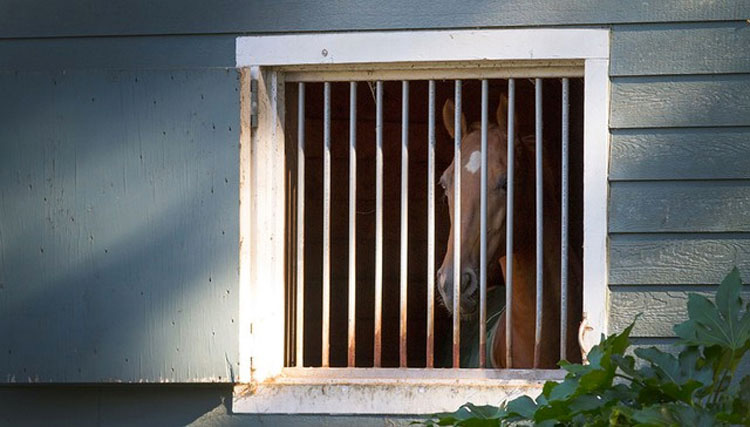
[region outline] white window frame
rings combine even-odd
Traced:
[[[318,76],[320,80],[366,74],[376,77],[408,70],[435,79],[470,62],[473,67],[498,70],[496,77],[502,78],[505,67],[528,70],[530,76],[545,77],[545,71],[573,67],[584,80],[584,216],[583,303],[584,323],[582,339],[584,348],[589,348],[608,332],[607,213],[609,146],[609,29],[513,29],[331,33],[237,37],[236,44],[236,63],[241,72],[240,195],[240,282],[239,347],[240,367],[234,393],[233,412],[244,413],[416,414],[452,410],[467,400],[477,404],[496,404],[521,394],[538,395],[545,380],[563,378],[560,370],[423,369],[407,368],[284,368],[284,113],[284,79],[299,73]],[[251,123],[251,102],[257,106],[257,123]],[[251,79],[258,79],[257,93],[250,96]]]

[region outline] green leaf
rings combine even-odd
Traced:
[[[548,396],[547,396],[549,400],[563,400],[568,398],[573,395],[579,386],[579,381],[574,378],[566,378],[563,382],[559,383],[553,388]]]
[[[577,374],[585,372],[590,369],[585,365],[577,364],[573,364],[567,361],[563,360],[558,363],[560,367],[568,372],[573,374]]]
[[[533,419],[534,413],[538,407],[535,403],[530,397],[526,396],[521,396],[509,402],[506,408],[508,414],[515,414],[519,415],[524,418],[529,419]]]
[[[742,304],[740,296],[741,284],[739,273],[736,268],[722,281],[717,291],[716,305],[703,296],[690,293],[688,301],[688,320],[674,327],[675,332],[687,345],[700,345],[707,346],[718,345],[731,351],[737,352],[747,348],[747,344],[750,339],[750,316],[747,312],[740,319],[739,314]]]
[[[674,425],[674,421],[666,407],[662,405],[654,405],[633,411],[632,416],[633,420],[637,421],[639,425],[650,426],[669,426]]]
[[[716,304],[719,311],[730,323],[736,319],[742,305],[742,301],[740,297],[740,292],[742,285],[739,270],[735,266],[730,273],[726,276],[720,285],[716,295]]]

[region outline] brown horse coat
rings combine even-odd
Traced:
[[[533,138],[515,141],[513,283],[513,300],[507,303],[513,308],[512,349],[513,368],[554,368],[559,359],[560,349],[560,192],[559,176],[546,155],[544,159],[544,237],[542,337],[539,348],[535,349],[534,337],[536,320],[535,183],[534,145]],[[478,288],[477,277],[479,254],[479,195],[478,188],[479,174],[471,161],[480,148],[480,127],[475,123],[468,129],[462,115],[462,159],[461,178],[462,182],[461,203],[461,263],[462,267],[461,300],[462,315],[476,311]],[[496,113],[497,123],[488,128],[488,253],[493,260],[500,260],[505,254],[505,187],[507,167],[507,100],[502,97]],[[580,360],[576,333],[580,317],[581,289],[580,252],[572,247],[570,251],[567,349],[568,359],[572,361]],[[452,306],[453,235],[456,225],[453,220],[452,180],[455,161],[444,172],[440,182],[446,191],[451,217],[451,229],[446,254],[438,274],[439,291],[447,308]],[[490,335],[495,338],[487,344],[491,348],[490,363],[493,367],[505,367],[505,312]],[[453,137],[453,102],[447,101],[443,109],[443,120],[446,128]],[[499,284],[501,278],[497,278],[497,283],[488,283],[488,287]],[[502,268],[506,262],[500,261]]]

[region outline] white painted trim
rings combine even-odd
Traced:
[[[235,386],[232,410],[237,413],[315,413],[338,414],[429,414],[437,412],[452,411],[468,401],[478,405],[496,405],[523,395],[536,396],[541,392],[544,382],[550,380],[561,381],[566,373],[561,370],[536,370],[444,369],[384,368],[286,368],[282,376],[270,383]]]
[[[250,107],[251,69],[243,68],[240,72],[240,111],[239,198],[240,202],[239,207],[239,308],[238,324],[239,332],[238,350],[239,364],[238,375],[235,381],[248,382],[251,378],[250,360],[251,356],[250,328],[251,319],[249,310],[244,308],[252,306],[250,272],[249,266],[252,262],[252,236],[251,232],[252,218],[252,210],[249,202],[252,198],[251,166],[252,162],[251,140]]]
[[[236,45],[236,63],[238,67],[370,63],[490,60],[536,60],[609,58],[609,34],[607,30],[591,29],[516,29],[506,30],[490,29],[483,30],[396,31],[392,32],[356,32],[259,36],[238,37]]]
[[[306,70],[317,76],[363,72],[364,63],[390,74],[406,71],[392,64],[408,62],[423,70],[443,61],[442,69],[452,61],[479,61],[489,67],[489,61],[545,61],[571,67],[570,60],[584,60],[584,312],[593,331],[584,337],[587,345],[598,340],[600,333],[607,333],[607,228],[609,79],[608,75],[609,31],[589,29],[486,30],[375,32],[239,37],[236,49],[238,66],[253,66],[261,78],[259,126],[252,139],[251,174],[252,232],[242,225],[247,221],[245,208],[248,188],[241,186],[240,311],[240,354],[241,358],[240,381],[250,383],[235,387],[233,411],[238,412],[301,413],[357,413],[412,414],[451,410],[465,402],[496,404],[521,394],[538,394],[543,380],[539,377],[526,377],[518,371],[495,371],[499,374],[481,377],[489,371],[474,370],[471,375],[458,370],[384,370],[362,369],[347,373],[333,369],[291,370],[283,367],[284,320],[283,315],[283,228],[284,194],[283,88],[280,84],[287,70],[301,80]],[[250,260],[241,243],[251,238]],[[252,371],[245,369],[247,354],[253,359]],[[276,85],[265,85],[266,79],[275,80]],[[519,379],[509,379],[507,375],[517,375]]]
[[[284,283],[285,255],[284,250],[285,210],[285,136],[283,127],[285,114],[283,74],[273,70],[266,70],[253,67],[253,78],[258,80],[257,89],[258,126],[251,135],[250,198],[250,208],[251,212],[249,234],[240,235],[240,242],[250,241],[250,258],[248,263],[240,265],[240,276],[248,281],[246,295],[240,310],[247,318],[250,324],[240,333],[248,333],[247,348],[242,348],[243,353],[249,353],[250,361],[249,381],[260,382],[280,375],[284,361]],[[247,371],[242,371],[243,382],[247,377]],[[240,206],[245,205],[245,200],[240,200]]]
[[[582,347],[586,352],[598,342],[602,334],[608,334],[608,253],[607,248],[608,214],[609,114],[609,59],[590,59],[585,62],[584,91],[584,196],[583,204],[584,222],[584,247],[583,308],[585,328],[582,341]]]

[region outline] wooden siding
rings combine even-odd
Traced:
[[[713,299],[716,288],[700,288],[696,289],[686,288],[678,290],[636,287],[626,288],[618,287],[611,293],[611,305],[621,307],[610,315],[610,327],[614,330],[620,331],[633,322],[632,313],[643,313],[635,324],[632,335],[642,337],[669,337],[674,336],[673,325],[687,320],[687,313],[686,308],[689,293],[695,293]],[[750,299],[750,288],[741,295],[746,300]]]
[[[750,179],[750,127],[718,127],[720,128],[632,129],[617,129],[612,131],[611,146],[610,181],[656,180],[675,180]]]
[[[174,69],[220,67],[235,67],[235,35],[207,35],[205,36],[185,36],[81,38],[72,40],[51,38],[45,39],[0,40],[0,69],[20,70],[76,69],[80,68],[103,69],[166,68]]]
[[[618,26],[612,35],[612,61],[611,76],[646,75],[708,74],[727,73],[741,73],[750,71],[750,23],[744,21],[734,22],[682,24],[638,25],[626,25]]]
[[[697,0],[664,0],[657,2],[624,2],[620,0],[519,0],[509,1],[483,0],[469,3],[424,0],[402,1],[398,0],[372,1],[259,0],[251,1],[232,0],[216,4],[199,0],[151,2],[147,0],[125,1],[78,0],[66,2],[46,0],[4,0],[0,7],[0,37],[49,37],[72,36],[288,32],[305,31],[383,30],[433,28],[517,27],[566,25],[594,25],[624,23],[715,21],[744,20],[750,16],[750,4],[744,0],[709,1]]]
[[[298,0],[227,1],[221,7],[195,0],[173,2],[76,0],[71,2],[0,0],[0,101],[0,198],[0,336],[9,337],[0,348],[0,381],[106,382],[111,381],[228,381],[237,362],[237,240],[238,95],[235,72],[214,68],[234,66],[234,37],[246,33],[580,25],[611,28],[612,127],[609,271],[612,288],[611,323],[616,330],[640,311],[645,312],[634,341],[640,345],[671,343],[664,321],[684,302],[676,297],[670,305],[646,304],[645,294],[670,291],[683,296],[698,285],[716,285],[735,263],[750,280],[750,236],[746,211],[750,173],[750,62],[748,53],[750,5],[746,0],[723,1],[673,0],[632,4],[618,0],[477,2],[391,1],[318,2]],[[143,151],[143,163],[133,157]]]
[[[609,223],[609,231],[614,233],[631,232],[750,232],[750,180],[733,180],[731,181],[670,181],[640,182],[615,182],[610,185]]]
[[[239,126],[237,73],[231,69],[200,70],[0,72],[0,142],[0,337],[0,382],[91,382],[110,381],[229,382],[237,368],[238,263],[237,242],[238,183],[237,146]]]
[[[632,77],[613,78],[611,98],[611,127],[617,128],[746,126],[750,125],[750,74],[732,75]]]
[[[609,282],[611,286],[610,305],[610,330],[620,331],[631,322],[637,313],[644,313],[632,333],[645,344],[658,344],[673,337],[672,325],[685,319],[688,292],[699,292],[710,297],[715,291],[715,286],[737,264],[746,280],[750,279],[750,217],[747,213],[750,202],[750,65],[747,46],[750,39],[750,25],[743,21],[719,23],[628,25],[614,27],[612,43],[611,146],[609,214],[610,249]]]
[[[723,233],[711,234],[675,233],[671,234],[611,234],[610,239],[610,252],[609,281],[610,285],[650,285],[654,284],[673,285],[695,285],[718,284],[735,264],[739,267],[746,282],[750,271],[750,233]]]

